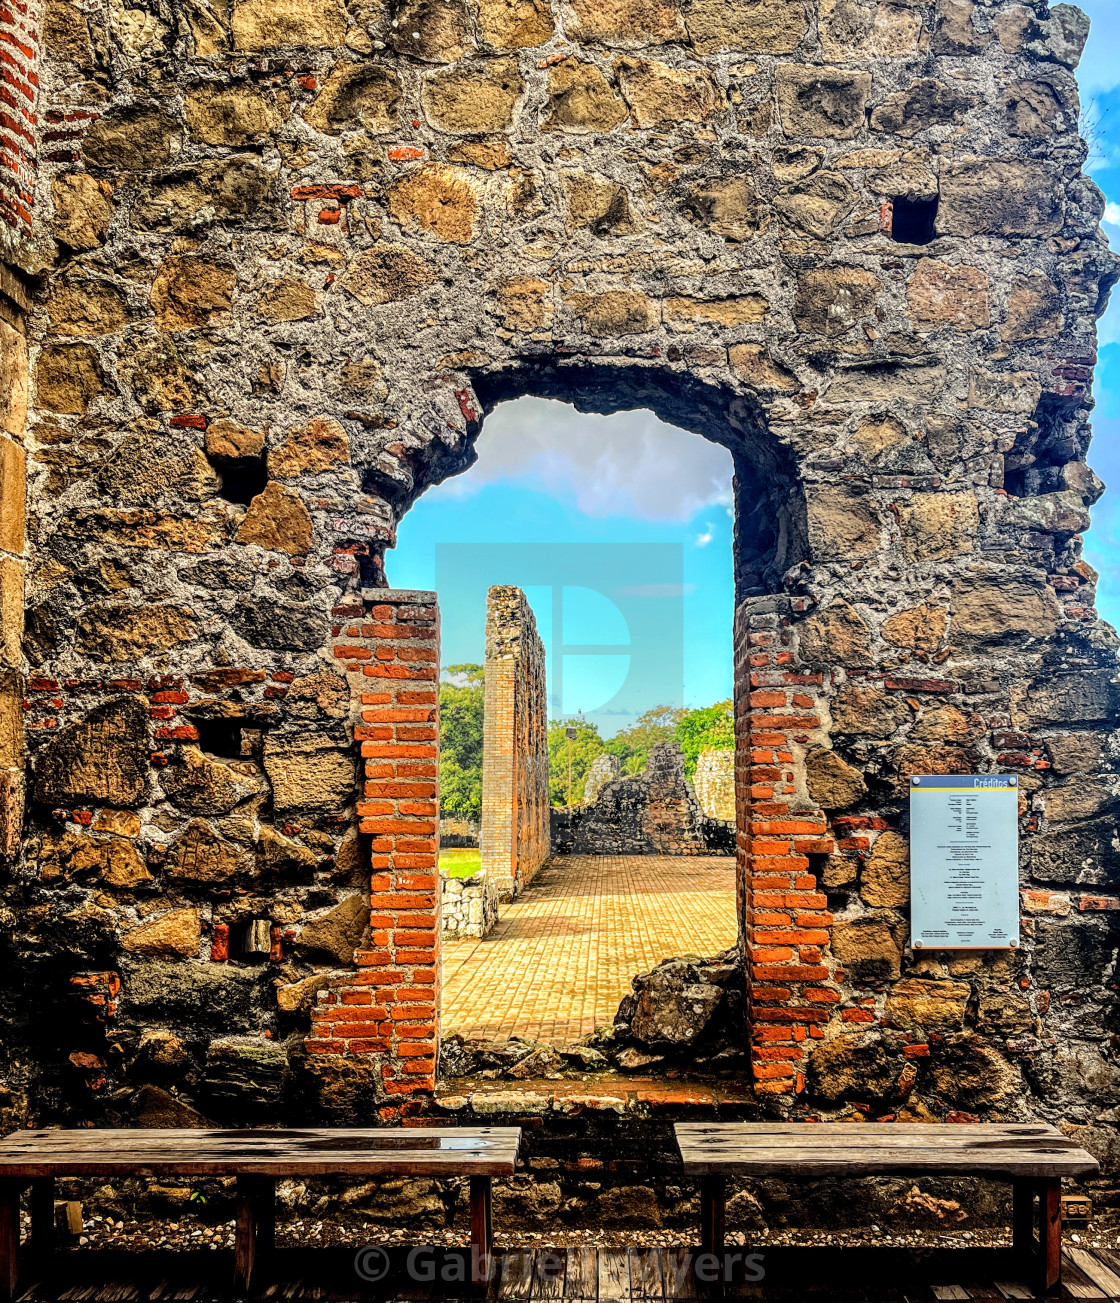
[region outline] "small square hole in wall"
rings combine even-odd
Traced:
[[[918,200],[900,197],[893,200],[893,212],[891,234],[895,242],[916,245],[924,245],[933,241],[935,233],[935,223],[939,202],[937,196],[929,200]]]

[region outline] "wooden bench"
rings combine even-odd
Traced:
[[[20,1233],[19,1202],[22,1190],[31,1185],[31,1249],[37,1257],[54,1248],[54,1183],[56,1177],[236,1177],[235,1288],[249,1291],[257,1255],[271,1250],[274,1236],[275,1183],[278,1178],[329,1176],[469,1176],[472,1261],[476,1281],[489,1279],[492,1248],[491,1177],[514,1173],[520,1142],[520,1128],[408,1128],[243,1130],[171,1129],[57,1129],[14,1132],[0,1142],[0,1298],[10,1299],[17,1283]]]
[[[677,1124],[675,1130],[685,1173],[700,1180],[702,1247],[707,1252],[723,1255],[726,1177],[808,1178],[886,1176],[981,1176],[1013,1182],[1013,1246],[1043,1292],[1052,1292],[1060,1282],[1061,1244],[1061,1179],[1097,1174],[1098,1161],[1049,1124],[745,1124],[721,1124]]]

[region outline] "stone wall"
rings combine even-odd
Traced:
[[[485,937],[497,923],[499,915],[498,894],[485,871],[481,871],[470,878],[451,877],[445,870],[440,872],[441,904],[441,933],[447,940]]]
[[[536,630],[535,617],[523,593],[518,588],[497,586],[489,589],[487,605],[484,717],[482,816],[479,840],[482,864],[500,899],[512,899],[527,885],[550,854],[549,817],[547,686],[544,649]]]
[[[685,775],[683,755],[675,744],[663,744],[652,749],[645,772],[612,780],[601,787],[593,804],[567,811],[554,812],[556,851],[571,854],[602,855],[692,855],[708,853],[707,820]]]
[[[1077,9],[1035,0],[664,0],[500,1],[235,0],[231,6],[123,10],[51,0],[43,24],[26,336],[4,290],[4,369],[30,345],[25,732],[32,783],[20,855],[8,858],[2,890],[4,1118],[75,1121],[226,1109],[216,1083],[231,1055],[264,1065],[254,1102],[303,1077],[307,1010],[286,1010],[276,992],[304,980],[301,929],[365,892],[370,872],[354,814],[351,693],[333,655],[332,630],[370,614],[399,518],[427,487],[469,467],[487,412],[529,393],[604,413],[640,407],[731,450],[736,469],[737,828],[753,1066],[760,1099],[796,1117],[861,1104],[874,1116],[1045,1116],[1063,1120],[1102,1155],[1116,1147],[1116,851],[1116,634],[1098,621],[1080,539],[1101,486],[1086,464],[1096,323],[1118,271],[1099,230],[1101,195],[1084,175],[1074,68],[1087,30]],[[906,782],[911,772],[964,769],[1020,773],[1024,946],[1018,955],[914,954],[907,947]],[[379,1076],[338,1055],[334,1116],[393,1115]],[[20,750],[14,728],[1,766],[12,791]],[[389,667],[425,666],[386,646]],[[332,925],[333,947],[362,941]]]
[[[705,815],[709,818],[734,823],[735,817],[734,751],[707,748],[699,754],[693,785],[697,799]]]

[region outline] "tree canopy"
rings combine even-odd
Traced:
[[[484,693],[484,667],[475,663],[449,666],[444,670],[440,685],[440,762],[439,769],[441,814],[446,817],[481,820]]]
[[[602,739],[596,724],[580,716],[550,721],[548,730],[550,803],[554,806],[566,806],[569,799],[569,754],[567,728],[577,730],[571,745],[571,801],[582,804],[587,775],[596,757],[606,751],[618,757],[623,774],[639,774],[646,768],[651,750],[660,743],[677,742],[685,757],[686,776],[693,779],[700,753],[707,748],[731,751],[734,747],[734,719],[731,699],[692,710],[661,705],[649,709],[610,739]],[[480,820],[481,812],[484,693],[484,667],[473,663],[445,667],[440,686],[441,731],[440,744],[441,811],[444,816]]]

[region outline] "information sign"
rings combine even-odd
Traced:
[[[1019,946],[1018,779],[1010,775],[915,775],[910,780],[910,815],[911,935],[913,948],[962,949],[1015,948]]]

